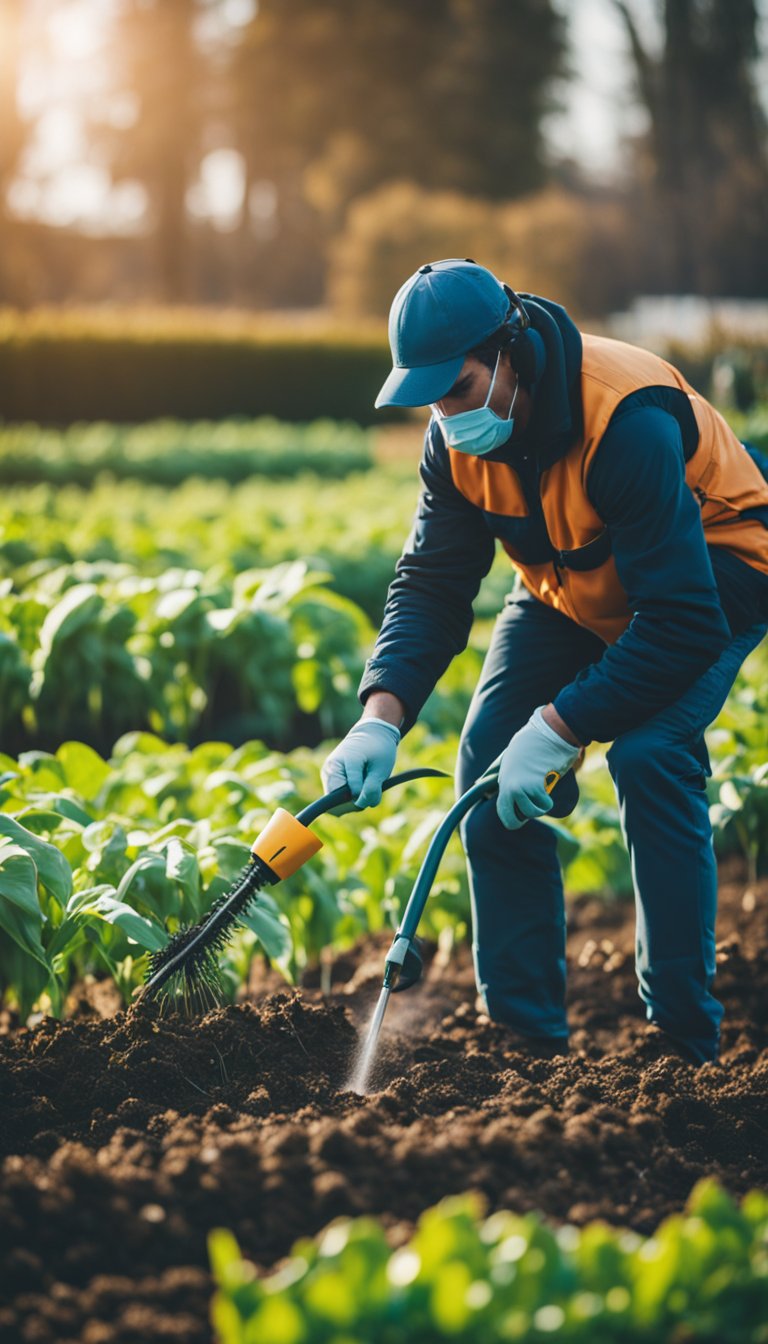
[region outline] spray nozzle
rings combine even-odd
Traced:
[[[410,988],[420,979],[423,971],[423,960],[420,948],[420,939],[415,937],[411,939],[400,935],[395,938],[386,961],[383,987],[398,992]]]

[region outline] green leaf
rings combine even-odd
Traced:
[[[231,1271],[241,1265],[242,1258],[237,1240],[230,1230],[222,1228],[211,1229],[208,1238],[208,1248],[213,1276],[221,1287],[228,1287],[239,1281],[237,1275],[232,1276]]]
[[[92,583],[74,584],[50,610],[43,621],[39,635],[40,652],[44,660],[49,656],[55,644],[79,631],[101,611],[104,601]]]
[[[248,865],[252,855],[250,846],[227,835],[222,838],[212,840],[212,847],[216,854],[220,874],[229,881],[235,880]]]
[[[67,784],[86,801],[93,801],[104,783],[110,778],[111,773],[110,768],[100,755],[89,746],[79,741],[67,741],[58,748],[56,755],[63,768]]]
[[[65,782],[61,765],[51,753],[39,751],[20,752],[18,763],[23,770],[25,776],[29,776],[29,782],[25,778],[25,783],[30,783],[36,791],[43,789],[58,791],[64,786]]]
[[[60,1013],[60,995],[50,968],[24,950],[12,938],[6,938],[0,947],[0,981],[4,988],[17,1001],[21,1020],[25,1021],[43,991],[47,989],[50,995],[54,1012]]]
[[[46,810],[40,807],[33,806],[28,808],[23,808],[15,814],[17,820],[24,819],[26,828],[36,835],[55,830],[63,823],[64,817],[60,811]]]
[[[442,1334],[458,1336],[465,1328],[470,1316],[470,1309],[467,1303],[467,1294],[472,1278],[469,1268],[459,1261],[453,1260],[440,1265],[434,1274],[431,1287],[430,1300],[432,1319]]]
[[[190,907],[190,913],[193,918],[200,913],[200,899],[201,889],[200,870],[196,852],[176,836],[163,843],[166,863],[165,872],[168,879],[179,884]]]
[[[740,1229],[746,1228],[746,1223],[732,1198],[713,1176],[701,1177],[690,1192],[687,1203],[687,1210],[709,1222],[716,1229],[721,1229],[727,1226],[734,1226]]]
[[[263,892],[257,894],[248,905],[246,912],[240,916],[240,921],[258,937],[268,956],[275,961],[290,952],[292,944],[290,929],[272,897]]]
[[[240,1313],[232,1300],[221,1291],[214,1293],[210,1306],[210,1318],[218,1344],[243,1344],[244,1337]]]
[[[309,1344],[310,1337],[307,1333],[301,1313],[298,1308],[288,1297],[274,1296],[264,1300],[252,1321],[252,1328],[246,1338],[250,1341],[269,1341],[269,1344]]]
[[[182,912],[176,884],[168,879],[166,871],[166,858],[164,854],[153,851],[146,851],[135,860],[121,878],[116,891],[117,898],[122,901],[130,897],[133,904],[139,903],[148,906],[164,921],[170,916],[178,918]]]
[[[46,955],[52,963],[56,957],[63,957],[63,965],[82,940],[82,927],[76,919],[67,914],[46,945]]]
[[[117,925],[131,939],[147,950],[157,951],[164,947],[168,940],[165,932],[159,924],[139,914],[129,906],[117,898],[117,893],[107,883],[79,893],[70,904],[67,912],[79,916],[94,916],[110,924]]]
[[[744,802],[744,798],[738,789],[734,780],[727,780],[721,785],[720,792],[720,799],[723,805],[728,808],[731,812],[737,812],[742,809]]]
[[[308,1283],[304,1293],[304,1299],[308,1308],[323,1320],[341,1328],[354,1326],[359,1310],[359,1302],[351,1285],[343,1273],[329,1270]]]
[[[77,823],[83,827],[92,824],[94,818],[75,801],[66,797],[60,796],[51,801],[51,805],[54,811],[58,812],[64,817]]]
[[[165,740],[155,734],[139,731],[131,731],[121,736],[115,743],[112,750],[112,759],[118,762],[137,755],[147,756],[151,757],[160,754],[167,754],[169,749],[168,744]]]
[[[191,615],[203,617],[205,610],[205,600],[196,589],[188,587],[178,587],[166,593],[159,598],[156,606],[155,613],[158,620],[181,625],[183,621],[187,621]]]
[[[62,906],[66,905],[72,890],[72,872],[66,859],[55,846],[43,840],[24,827],[12,817],[0,812],[0,834],[7,836],[33,859],[40,881],[50,893]]]
[[[30,807],[25,807],[13,813],[18,821],[23,819],[28,828],[37,834],[43,830],[52,830],[60,826],[64,819],[74,822],[80,829],[93,823],[93,817],[78,804],[71,799],[59,794],[37,794],[35,803]],[[44,818],[48,818],[48,823],[44,825]]]
[[[83,829],[80,837],[82,845],[88,856],[85,862],[85,869],[97,879],[114,885],[119,882],[125,869],[127,840],[126,833],[119,821],[111,818],[93,823]]]
[[[43,915],[39,904],[37,888],[37,871],[33,860],[25,850],[11,843],[3,842],[0,846],[0,925],[20,948],[50,971],[50,966],[42,942]]]

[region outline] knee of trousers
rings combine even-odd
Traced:
[[[458,746],[455,774],[455,793],[457,799],[472,787],[504,749],[510,740],[511,733],[507,727],[502,736],[493,731],[494,725],[491,719],[481,714],[464,727]]]
[[[506,829],[497,814],[495,796],[475,805],[466,815],[460,825],[460,836],[469,862],[487,857],[497,861],[502,853],[506,862],[514,861],[515,855],[523,861],[555,863],[557,841],[554,829],[539,821],[531,821],[515,830]]]
[[[459,739],[455,772],[455,794],[457,799],[473,785],[495,757],[488,754],[488,746],[481,742],[478,731],[469,731],[465,730]]]
[[[498,852],[500,833],[504,829],[496,812],[495,797],[483,800],[474,806],[461,821],[459,831],[465,852],[470,859],[486,852]]]
[[[613,742],[606,754],[606,762],[614,782],[626,793],[633,787],[645,788],[661,778],[671,776],[700,788],[706,785],[706,777],[702,762],[688,743],[675,741],[642,726],[621,735]]]

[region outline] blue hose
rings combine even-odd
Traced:
[[[446,815],[434,835],[424,858],[386,962],[383,987],[396,991],[408,988],[419,979],[421,972],[421,958],[413,943],[436,874],[451,835],[463,818],[477,803],[494,795],[498,789],[499,760],[496,760],[479,780],[461,796]]]

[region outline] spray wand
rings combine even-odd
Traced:
[[[422,977],[423,963],[416,934],[435,876],[451,835],[467,813],[482,800],[492,797],[498,791],[498,778],[501,759],[500,755],[479,779],[456,801],[435,832],[423,861],[395,937],[387,955],[382,989],[351,1086],[351,1090],[364,1091],[390,994],[410,988]],[[544,780],[546,791],[550,794],[560,778],[559,772],[553,770],[547,773]],[[523,820],[523,814],[514,804],[519,818]]]

